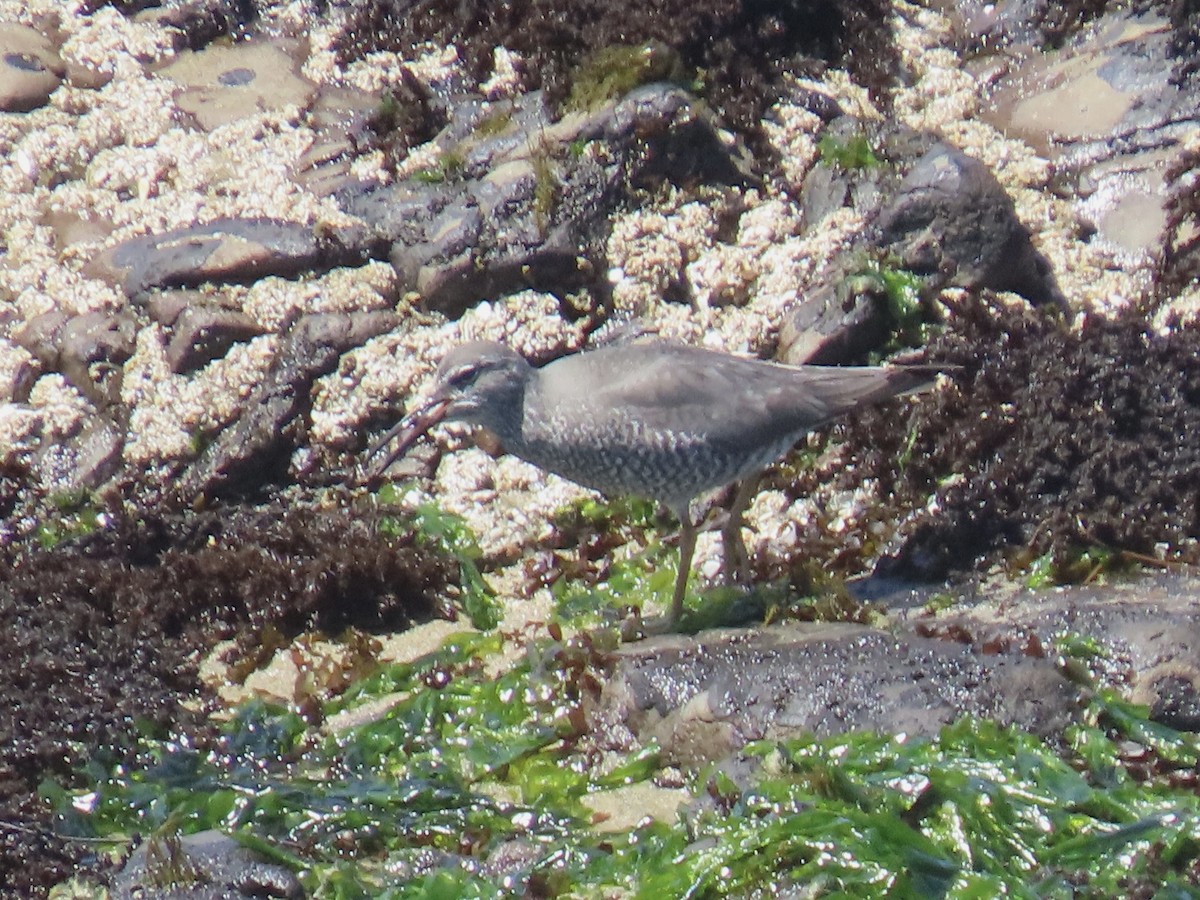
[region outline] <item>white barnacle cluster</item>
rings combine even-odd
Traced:
[[[211,362],[196,373],[185,376],[172,372],[165,356],[166,337],[160,325],[153,324],[139,332],[134,353],[127,362],[121,390],[122,401],[131,408],[129,435],[125,450],[126,461],[145,465],[190,458],[194,455],[197,437],[227,425],[241,410],[254,385],[260,384],[274,358],[278,339],[272,334],[232,347],[226,355]]]
[[[123,14],[115,6],[106,6],[95,9],[89,16],[65,15],[57,19],[68,32],[60,52],[65,59],[100,75],[124,81],[144,77],[144,65],[162,61],[174,55],[175,37],[171,31]],[[59,12],[63,4],[54,0],[32,0],[28,5],[48,7],[42,14]]]
[[[575,484],[511,456],[494,459],[480,448],[470,447],[443,457],[430,493],[442,509],[462,517],[471,528],[485,557],[494,561],[514,561],[525,550],[546,538],[555,513],[589,492]]]
[[[580,348],[583,342],[583,332],[581,323],[570,323],[561,316],[559,300],[551,295],[531,290],[526,290],[505,297],[480,302],[465,313],[458,323],[461,340],[489,340],[504,343],[527,358],[545,356],[552,352],[558,355]]]

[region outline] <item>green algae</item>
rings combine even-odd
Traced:
[[[528,157],[534,175],[533,208],[536,225],[540,236],[545,237],[560,203],[563,192],[563,185],[558,166],[554,158],[555,148],[543,137],[530,143]]]
[[[84,488],[54,493],[48,498],[55,512],[41,519],[35,529],[34,538],[43,549],[51,550],[67,541],[89,535],[103,527],[105,515],[103,510],[93,502],[92,494]]]
[[[47,782],[41,790],[61,834],[122,845],[138,834],[155,834],[170,878],[193,876],[177,835],[218,828],[268,860],[295,870],[311,897],[631,897],[892,896],[906,898],[1200,896],[1200,739],[1148,719],[1147,711],[1101,685],[1107,653],[1096,641],[1063,635],[1055,645],[1090,698],[1060,736],[1052,740],[976,718],[963,718],[930,737],[858,733],[752,743],[743,750],[744,763],[678,773],[692,798],[673,822],[647,819],[624,830],[599,831],[586,799],[599,792],[651,782],[661,770],[654,744],[600,752],[590,718],[620,642],[617,628],[599,627],[566,640],[552,623],[546,635],[520,638],[493,630],[452,635],[437,651],[411,662],[380,666],[322,707],[323,731],[293,710],[254,701],[241,706],[213,743],[144,730],[134,764],[99,756],[78,774],[78,791]],[[560,514],[563,526],[647,529],[654,525],[652,507],[584,501]],[[416,530],[471,561],[474,543],[462,522],[430,506],[390,526]],[[623,588],[618,567],[614,601],[647,589],[634,564]]]
[[[461,175],[465,167],[466,160],[461,151],[454,147],[443,152],[431,166],[414,172],[412,178],[421,183],[428,184],[438,184],[453,181]]]
[[[589,764],[582,711],[593,694],[613,639],[584,635],[574,641],[535,640],[514,667],[496,676],[489,665],[508,639],[492,633],[458,635],[426,658],[382,669],[328,706],[332,714],[384,696],[396,701],[381,717],[328,736],[313,734],[295,714],[257,702],[245,705],[210,751],[146,735],[143,749],[155,761],[141,769],[93,767],[89,813],[80,812],[71,793],[49,791],[63,832],[116,839],[169,826],[186,832],[215,827],[298,872],[313,897],[520,896],[747,897],[802,890],[806,896],[1021,897],[1197,896],[1200,855],[1200,798],[1193,785],[1200,752],[1198,739],[1148,720],[1145,710],[1106,690],[1098,691],[1058,742],[968,717],[927,738],[861,733],[750,744],[744,754],[759,763],[750,775],[735,778],[720,768],[688,775],[694,800],[677,823],[646,821],[624,832],[596,832],[582,800],[587,794],[652,778],[659,764],[654,746],[641,748],[603,766]],[[490,874],[483,862],[515,841],[527,850],[518,860]]]
[[[412,514],[397,512],[384,515],[379,528],[386,534],[399,535],[414,531],[420,541],[452,556],[458,563],[460,574],[461,603],[473,626],[484,630],[494,628],[499,623],[500,608],[478,567],[481,552],[467,525],[460,517],[444,512],[433,503],[423,503]],[[380,488],[377,498],[380,506],[386,511],[390,508],[399,509],[400,491],[390,483]]]
[[[881,166],[882,162],[874,152],[867,137],[862,134],[856,134],[844,139],[840,139],[828,134],[820,138],[817,145],[819,160],[822,164],[838,167],[847,170],[875,169]]]
[[[477,137],[494,137],[511,129],[514,121],[514,108],[511,101],[495,108],[480,120],[473,132]]]
[[[600,48],[586,58],[573,72],[571,80],[571,91],[563,107],[568,111],[592,111],[606,102],[623,96],[638,86],[660,81],[670,81],[690,87],[680,54],[658,40],[636,45],[616,44]]]
[[[1064,547],[1060,546],[1033,558],[1026,553],[1016,553],[1011,562],[1023,576],[1026,586],[1032,589],[1044,589],[1061,585],[1102,583],[1112,576],[1131,569],[1136,565],[1136,560],[1105,546],[1069,543]]]
[[[656,519],[654,502],[642,499],[625,497],[607,500],[585,497],[557,511],[553,517],[553,524],[562,544],[576,548],[577,560],[570,560],[551,587],[557,619],[578,626],[614,622],[627,608],[642,608],[649,601],[669,602],[673,588],[672,553],[659,538],[658,530],[663,524]],[[618,548],[640,548],[615,558]]]
[[[883,309],[887,316],[889,337],[876,354],[876,361],[903,348],[922,346],[928,341],[930,327],[929,314],[922,293],[925,286],[924,279],[899,265],[896,260],[867,258],[850,277],[848,284],[852,292],[875,294],[882,298]]]

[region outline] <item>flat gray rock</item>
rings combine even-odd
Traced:
[[[1119,7],[1090,23],[1060,48],[1022,47],[995,63],[1004,74],[996,81],[985,118],[999,128],[1030,143],[1055,165],[1061,185],[1097,241],[1125,264],[1151,270],[1162,253],[1168,222],[1167,170],[1185,136],[1200,127],[1200,96],[1197,79],[1176,77],[1177,67],[1190,51],[1174,47],[1171,21],[1155,12],[1135,14]]]
[[[134,238],[102,252],[85,267],[85,274],[117,284],[131,299],[145,299],[155,290],[194,287],[207,283],[249,283],[267,276],[295,277],[306,272],[319,272],[342,266],[360,265],[383,254],[383,246],[364,228],[345,228],[322,230],[292,222],[262,218],[224,218],[200,225]]]
[[[268,862],[227,836],[215,830],[180,836],[150,838],[136,849],[123,869],[113,879],[110,896],[116,900],[154,897],[163,900],[238,900],[242,898],[282,898],[286,900],[298,900],[306,895],[301,883],[291,871],[282,866]]]
[[[727,757],[750,741],[814,734],[823,737],[859,730],[927,737],[963,715],[977,716],[1053,737],[1076,718],[1089,690],[1086,677],[1069,676],[1060,667],[1055,641],[1066,635],[1096,640],[1105,656],[1094,664],[1099,683],[1126,685],[1133,700],[1149,706],[1152,718],[1181,730],[1200,730],[1200,581],[1193,577],[1165,576],[1124,586],[1084,587],[1022,593],[999,604],[983,601],[970,608],[930,616],[920,608],[894,611],[896,624],[889,630],[839,623],[791,624],[752,631],[713,631],[691,637],[675,635],[624,646],[614,654],[612,673],[591,716],[591,729],[600,745],[625,748],[656,739],[670,762],[692,768]]]
[[[317,92],[316,86],[299,74],[293,47],[282,41],[249,41],[234,43],[215,42],[195,51],[185,51],[158,73],[182,86],[175,96],[176,105],[205,132],[266,110],[280,110],[290,105],[305,107],[312,103]]]
[[[657,739],[669,760],[688,767],[723,758],[752,740],[813,734],[827,736],[864,728],[889,734],[930,735],[967,713],[1023,727],[1039,734],[1054,734],[1070,722],[1079,705],[1080,689],[1059,675],[1050,661],[1020,654],[987,655],[952,642],[846,624],[787,625],[758,631],[712,633],[647,641],[620,649],[616,655],[614,675],[604,688],[593,726],[601,741],[622,745],[632,736],[641,741]]]
[[[0,23],[0,111],[13,112],[28,112],[45,105],[54,91],[61,83],[65,74],[64,64],[50,41],[35,29],[15,23]]]
[[[1157,578],[1141,578],[1130,584],[1066,587],[1048,591],[1025,591],[1001,604],[983,603],[971,609],[930,618],[907,614],[908,621],[919,633],[963,642],[983,652],[1005,652],[1034,642],[1049,649],[1058,635],[1071,634],[1096,640],[1106,652],[1105,678],[1128,686],[1131,698],[1149,707],[1152,717],[1183,731],[1200,731],[1200,609],[1200,580],[1190,576],[1164,575]]]

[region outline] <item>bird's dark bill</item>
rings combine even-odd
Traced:
[[[382,475],[394,462],[405,454],[416,441],[444,418],[451,402],[447,399],[434,399],[404,418],[394,427],[388,431],[370,452],[369,457],[374,457],[395,441],[387,455],[372,472],[377,477]]]

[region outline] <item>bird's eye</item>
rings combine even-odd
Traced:
[[[469,365],[467,366],[462,366],[452,371],[446,378],[446,383],[452,387],[457,388],[461,388],[466,386],[475,380],[479,372],[478,366]]]

